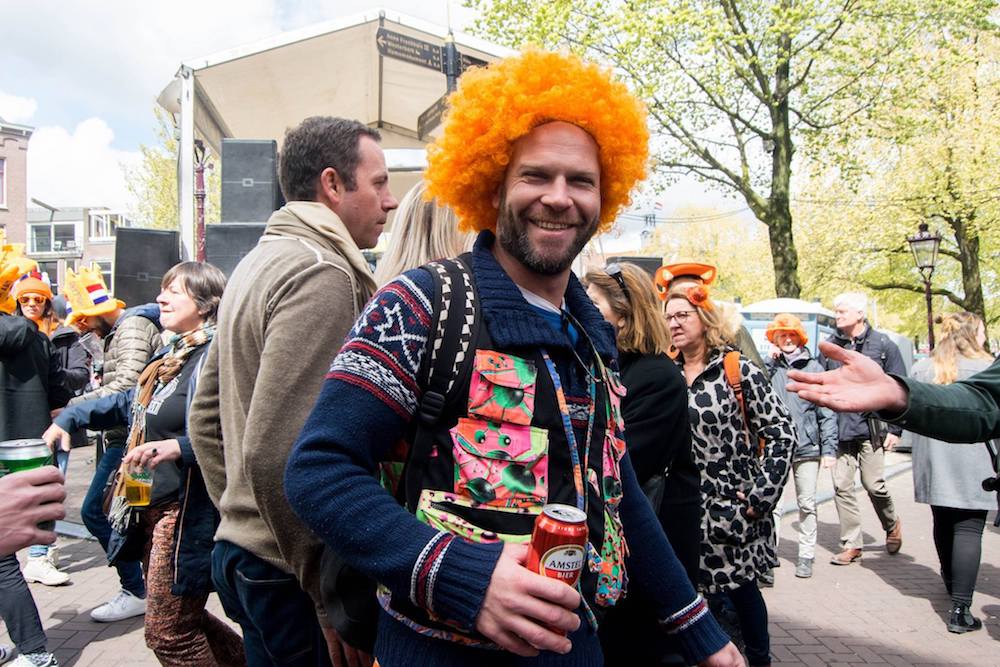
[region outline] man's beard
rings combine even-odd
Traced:
[[[555,257],[541,255],[531,244],[527,228],[531,223],[521,221],[518,217],[506,204],[505,198],[501,197],[499,208],[500,212],[497,224],[497,241],[506,251],[524,266],[536,273],[549,276],[558,275],[567,270],[596,231],[600,221],[599,216],[595,216],[589,223],[575,227],[576,235],[572,243],[562,255]]]
[[[94,320],[92,327],[95,334],[99,336],[102,340],[106,338],[113,328],[113,324],[109,323],[103,316],[99,316],[92,319]]]

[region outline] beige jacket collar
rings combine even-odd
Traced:
[[[336,214],[324,205],[317,202],[293,201],[272,214],[265,230],[265,235],[297,238],[312,242],[343,257],[349,264],[355,276],[360,293],[369,296],[374,293],[376,286],[368,262],[354,241],[345,225]]]

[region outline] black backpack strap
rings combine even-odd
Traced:
[[[434,281],[433,309],[431,330],[419,377],[424,388],[415,416],[414,431],[400,488],[407,507],[411,512],[415,510],[423,474],[432,451],[434,427],[468,384],[471,375],[475,346],[481,324],[481,314],[471,270],[471,252],[456,258],[435,261],[421,267],[430,273]]]

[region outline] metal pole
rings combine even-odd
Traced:
[[[454,39],[453,33],[449,30],[445,43],[444,55],[445,61],[445,70],[448,92],[454,92],[457,87],[457,80],[461,73],[460,58]]]
[[[195,140],[194,147],[195,167],[194,165],[195,185],[194,191],[196,224],[195,233],[195,253],[196,261],[205,262],[205,205],[206,195],[204,174],[206,167],[204,143],[200,140]]]
[[[929,351],[934,350],[935,342],[933,324],[934,324],[932,306],[931,275],[926,275],[924,278],[926,304],[927,310],[928,339]]]
[[[190,260],[195,254],[192,244],[195,240],[195,225],[193,203],[193,173],[195,128],[194,117],[195,96],[193,70],[183,65],[180,72],[181,80],[181,89],[180,136],[178,160],[178,201],[180,229],[180,260],[185,261]]]

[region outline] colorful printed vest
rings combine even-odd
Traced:
[[[455,393],[456,400],[446,407],[435,427],[411,437],[412,452],[404,476],[406,507],[428,525],[475,542],[503,541],[521,543],[529,542],[535,518],[546,503],[578,504],[578,483],[585,488],[589,533],[588,560],[579,584],[589,620],[596,630],[597,616],[621,597],[628,583],[623,562],[627,551],[618,514],[622,492],[619,463],[625,452],[619,401],[625,392],[617,374],[598,364],[593,369],[595,403],[564,405],[551,373],[556,368],[539,348],[496,349],[484,324],[468,353],[474,355],[469,379],[456,378],[466,388]],[[386,612],[418,633],[468,645],[497,648],[479,634],[460,631],[407,599],[392,598],[387,588],[379,587],[379,600]],[[572,457],[566,431],[571,421],[592,423],[586,473],[574,474],[574,458],[583,462],[583,443],[578,443],[578,456]],[[584,373],[579,362],[570,358],[574,373]],[[570,357],[568,350],[556,349],[551,353]]]

